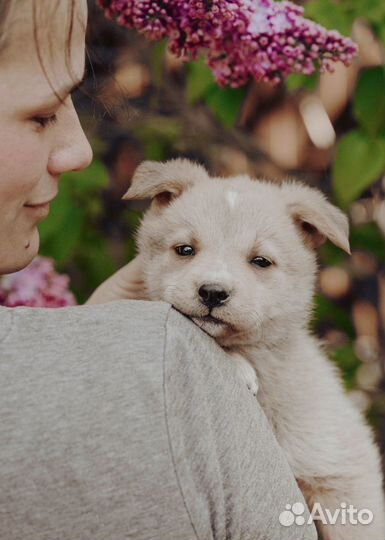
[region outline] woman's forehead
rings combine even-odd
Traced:
[[[44,92],[39,86],[47,86],[47,90],[57,89],[57,93],[61,96],[63,90],[82,79],[84,68],[85,46],[85,34],[87,14],[87,7],[86,0],[61,1],[39,0],[17,0],[11,7],[22,4],[25,9],[12,9],[6,22],[7,38],[6,49],[0,54],[0,70],[14,75],[19,79],[24,77],[31,81],[28,91]]]
[[[60,61],[64,56],[71,64],[71,54],[78,51],[79,47],[84,48],[85,33],[87,18],[87,0],[14,0],[11,4],[11,8],[3,29],[6,35],[6,48],[1,58],[1,63],[9,61],[13,62],[29,60],[37,59],[44,64]]]

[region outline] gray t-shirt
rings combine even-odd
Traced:
[[[0,540],[289,540],[316,539],[315,528],[308,526],[281,526],[278,519],[285,506],[303,500],[287,463],[256,400],[238,379],[231,361],[215,342],[184,317],[164,303],[122,301],[109,304],[58,309],[0,308]]]

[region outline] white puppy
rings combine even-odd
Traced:
[[[235,358],[240,373],[255,394],[258,388],[255,372],[259,383],[258,398],[284,451],[310,508],[316,503],[333,513],[345,503],[357,510],[368,509],[375,515],[372,523],[367,525],[338,522],[333,525],[317,523],[324,540],[385,540],[384,503],[380,459],[371,432],[344,392],[337,369],[330,363],[316,339],[310,335],[308,328],[317,271],[315,250],[326,238],[349,253],[348,222],[343,213],[329,203],[319,191],[291,182],[276,184],[253,180],[245,175],[226,179],[209,177],[205,169],[187,160],[178,159],[166,163],[144,162],[137,169],[125,199],[153,198],[152,205],[145,215],[138,234],[138,245],[144,261],[146,297],[152,300],[164,300],[188,316]]]

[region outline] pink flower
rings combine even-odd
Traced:
[[[69,277],[65,275],[60,275],[55,272],[52,259],[41,257],[36,257],[26,268],[18,272],[0,277],[0,305],[11,307],[21,306],[40,307],[61,307],[75,305],[76,301],[74,295],[68,290],[69,282]]]
[[[119,24],[143,33],[149,39],[158,40],[168,36],[170,50],[179,55],[187,55],[194,59],[201,53],[206,54],[208,64],[212,70],[219,85],[237,87],[244,84],[252,77],[258,80],[277,83],[284,77],[292,73],[312,74],[317,70],[331,70],[333,62],[340,61],[348,65],[357,53],[357,47],[350,39],[342,37],[338,32],[330,31],[303,17],[303,8],[288,1],[276,2],[272,0],[153,0],[98,0],[108,17],[116,16]]]

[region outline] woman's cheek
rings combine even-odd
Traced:
[[[21,205],[28,201],[28,198],[43,176],[46,172],[46,163],[44,167],[44,149],[36,140],[34,133],[29,137],[9,139],[5,144],[0,152],[0,168],[0,199],[5,208],[6,203],[18,202]],[[5,159],[1,159],[2,155]]]

